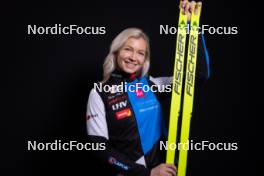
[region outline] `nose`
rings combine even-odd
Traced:
[[[129,58],[130,60],[134,62],[135,61],[137,60],[136,55],[136,53],[134,52],[132,52]]]

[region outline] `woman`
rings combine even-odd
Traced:
[[[120,91],[111,88],[111,91],[100,91],[93,89],[90,93],[87,108],[87,128],[88,134],[92,142],[105,144],[105,150],[100,151],[96,151],[96,155],[103,161],[107,162],[112,167],[115,174],[137,176],[176,176],[176,167],[171,164],[164,164],[164,157],[160,150],[159,141],[166,135],[166,131],[162,114],[160,103],[159,103],[162,93],[149,91],[145,91],[140,88],[136,90]],[[154,78],[147,76],[150,64],[150,49],[148,36],[139,29],[135,28],[130,28],[121,32],[112,42],[109,54],[106,58],[103,66],[104,72],[103,86],[113,87],[113,85],[120,85],[135,86],[140,84],[140,87],[156,85],[166,85],[171,84],[171,78]],[[187,10],[190,14],[190,9],[195,7],[195,3],[191,3],[184,1],[182,8]],[[197,57],[202,57],[199,53]]]

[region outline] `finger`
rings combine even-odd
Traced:
[[[192,1],[190,7],[191,5],[190,12],[191,14],[195,9],[195,7],[197,3],[194,1]]]
[[[184,10],[185,14],[191,13],[189,11],[190,7],[190,3],[187,3],[185,6]]]
[[[182,0],[180,3],[180,8],[184,8],[186,3],[186,0]]]
[[[161,176],[176,176],[175,173],[177,172],[173,171],[175,169],[169,168],[174,166],[171,164],[164,164],[166,163],[159,165],[161,166],[160,173]]]
[[[200,1],[196,3],[198,6],[202,7],[202,2]]]
[[[176,176],[176,171],[173,169],[169,167],[168,166],[165,170],[166,172],[174,176]]]
[[[185,8],[185,7],[188,2],[189,1],[184,0],[182,1],[181,2],[179,7],[183,12]]]
[[[161,176],[175,176],[165,171],[161,173]]]
[[[198,2],[197,4],[196,2],[195,9],[194,13],[197,14],[198,12],[199,6],[201,9],[202,5],[202,2]]]
[[[177,170],[176,166],[172,164],[168,164],[170,168],[171,168],[176,171]]]

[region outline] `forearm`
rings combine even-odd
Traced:
[[[108,140],[106,138],[98,136],[93,136],[89,135],[89,140],[94,143],[104,143],[105,145],[105,150],[99,150],[94,153],[97,158],[98,158],[106,164],[109,164],[111,167],[115,172],[129,176],[136,176],[134,175],[141,176],[149,176],[151,171],[144,166],[140,164],[138,164],[131,160],[125,155],[118,151],[110,145]]]

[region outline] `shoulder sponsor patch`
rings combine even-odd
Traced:
[[[86,120],[89,120],[93,118],[98,117],[98,114],[89,114],[86,116]]]

